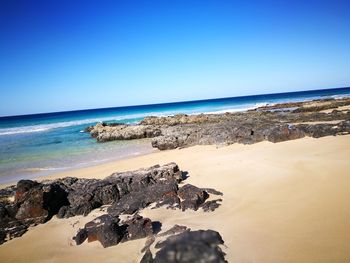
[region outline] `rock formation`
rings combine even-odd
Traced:
[[[350,111],[346,110],[337,110],[338,107],[350,105],[350,99],[327,99],[308,102],[302,102],[288,103],[266,106],[245,112],[217,114],[210,114],[188,115],[181,114],[167,117],[156,117],[152,116],[144,118],[138,125],[104,124],[98,124],[88,129],[92,137],[95,137],[99,142],[103,142],[111,140],[124,140],[144,138],[152,138],[151,142],[152,146],[161,150],[172,149],[196,145],[225,144],[241,143],[246,144],[250,144],[267,140],[275,143],[309,136],[318,138],[323,136],[348,134],[350,131]],[[331,112],[327,113],[321,111],[331,109],[335,109]],[[332,120],[332,123],[326,123]]]
[[[85,239],[91,240],[99,240],[103,246],[109,246],[139,237],[144,237],[151,233],[152,222],[137,215],[139,211],[153,203],[156,207],[163,206],[175,209],[191,209],[195,210],[202,208],[206,211],[212,211],[220,205],[221,199],[206,201],[210,194],[215,195],[221,195],[221,193],[213,189],[203,189],[187,184],[183,186],[180,184],[184,179],[183,173],[175,163],[171,163],[161,166],[157,165],[149,168],[129,172],[115,173],[101,180],[95,179],[85,179],[69,177],[50,181],[37,182],[29,180],[20,180],[17,185],[0,190],[0,244],[8,240],[22,235],[27,231],[28,227],[46,222],[56,215],[60,218],[65,218],[78,215],[86,215],[95,209],[107,204],[107,214],[89,223],[74,237],[77,244],[82,243]],[[129,221],[121,222],[119,218],[120,214],[135,214]]]

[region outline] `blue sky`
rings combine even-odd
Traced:
[[[350,86],[350,1],[204,1],[64,1],[0,0],[0,85],[1,93],[0,116],[81,109],[143,104],[280,92]]]

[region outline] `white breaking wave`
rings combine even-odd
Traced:
[[[171,116],[175,114],[182,113],[194,115],[203,113],[206,114],[218,114],[228,112],[236,112],[243,111],[256,108],[262,106],[267,105],[267,103],[258,103],[254,105],[241,108],[228,108],[215,111],[207,112],[186,112],[189,110],[179,110],[159,112],[149,112],[137,114],[133,114],[121,116],[113,116],[107,117],[86,119],[80,120],[61,122],[54,123],[48,124],[40,124],[9,128],[4,128],[0,129],[0,136],[20,134],[29,133],[44,132],[55,129],[81,125],[85,124],[89,124],[106,121],[118,121],[131,119],[138,118],[142,118],[148,116]],[[127,124],[132,124],[133,122],[128,121]]]
[[[43,124],[24,126],[19,127],[7,128],[0,129],[0,136],[3,135],[9,135],[25,133],[43,132],[58,128],[62,128],[67,127],[93,123],[107,121],[118,121],[126,119],[135,118],[141,118],[145,116],[145,114],[133,114],[135,115],[119,116],[115,116],[99,118],[86,119],[73,121],[62,122],[47,124]]]
[[[218,114],[227,113],[241,112],[249,110],[252,110],[261,107],[269,105],[274,105],[271,103],[264,102],[262,103],[257,103],[253,105],[245,106],[247,107],[235,108],[227,108],[215,111],[205,112],[203,113],[206,114]],[[196,115],[199,113],[195,113]]]
[[[339,95],[332,95],[329,97],[336,99],[342,99],[349,98],[350,96],[350,94],[343,94]]]
[[[81,125],[107,121],[118,121],[131,119],[138,118],[143,118],[147,116],[169,116],[174,113],[169,111],[167,112],[149,112],[137,114],[133,114],[120,116],[115,116],[96,118],[77,120],[72,121],[60,122],[48,124],[41,124],[24,126],[18,127],[8,128],[4,128],[0,129],[0,136],[9,135],[28,133],[43,132],[48,131],[53,129],[62,128]],[[128,124],[135,123],[129,121]]]

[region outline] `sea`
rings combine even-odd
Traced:
[[[149,153],[156,151],[152,148],[149,139],[125,141],[115,141],[103,143],[98,143],[83,129],[98,122],[136,124],[146,116],[169,116],[181,113],[188,114],[195,114],[206,113],[215,114],[227,112],[239,112],[265,105],[286,102],[310,100],[324,98],[335,98],[350,97],[350,88],[338,88],[336,89],[329,89],[271,94],[258,95],[202,100],[159,104],[95,109],[14,116],[0,117],[0,183],[14,182],[20,179],[27,179],[50,175],[50,174],[98,164],[114,160],[122,159]]]

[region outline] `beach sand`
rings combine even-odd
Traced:
[[[197,186],[214,188],[224,193],[222,205],[213,212],[168,210],[164,208],[156,209],[146,209],[140,214],[162,222],[163,231],[176,224],[185,225],[193,229],[213,229],[221,234],[225,242],[224,250],[227,254],[226,259],[230,262],[350,262],[350,134],[345,136],[327,137],[317,139],[307,138],[279,143],[262,142],[254,145],[234,145],[221,147],[211,146],[197,146],[183,149],[158,152],[134,158],[90,167],[55,175],[53,177],[71,176],[93,178],[102,178],[114,172],[131,170],[175,161],[183,171],[187,171],[189,177],[186,182]],[[142,255],[140,251],[144,244],[145,239],[128,242],[104,249],[98,242],[86,243],[76,247],[72,239],[79,227],[83,227],[85,223],[103,212],[95,210],[87,217],[79,216],[67,219],[54,218],[47,223],[31,228],[27,233],[0,246],[0,262],[139,262]]]

